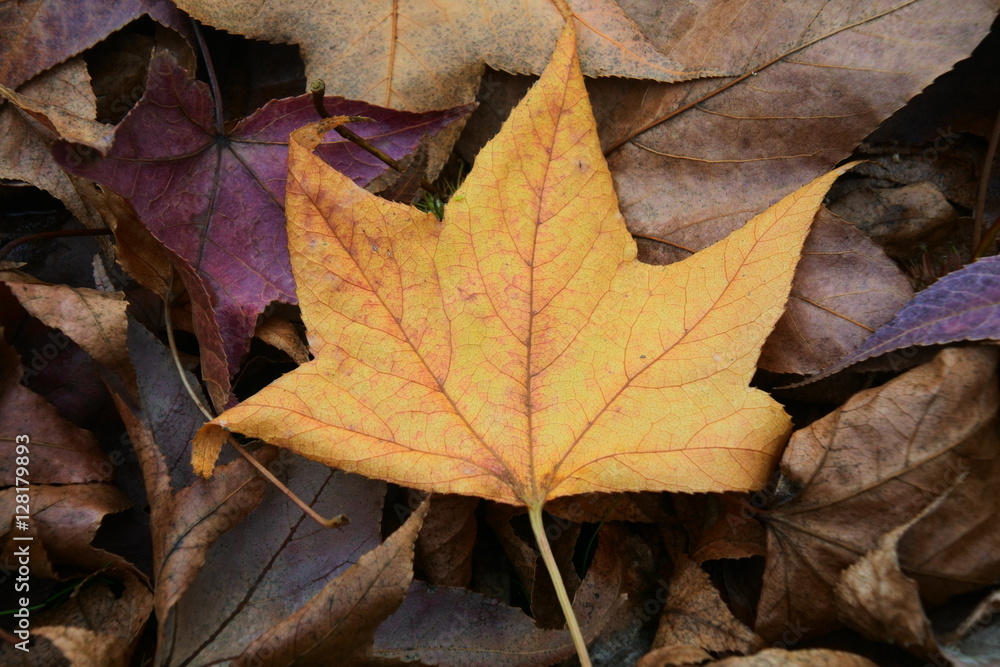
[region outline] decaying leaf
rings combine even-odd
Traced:
[[[979,341],[1000,338],[1000,257],[993,256],[984,258],[946,276],[905,304],[892,320],[880,328],[849,354],[811,378],[810,382],[824,378],[861,361],[913,346],[935,345],[960,341]]]
[[[149,498],[153,556],[154,602],[162,651],[159,663],[168,662],[176,620],[175,608],[196,579],[212,544],[238,524],[258,505],[266,490],[266,485],[243,459],[227,463],[211,481],[196,478],[189,464],[190,439],[202,417],[184,389],[169,354],[160,342],[133,320],[129,327],[129,352],[138,377],[138,396],[134,403],[122,388],[114,392],[115,401],[138,455]]]
[[[521,611],[469,590],[429,585],[422,582],[414,582],[399,610],[380,626],[375,637],[374,656],[382,658],[418,659],[424,664],[447,665],[551,665],[572,655],[573,647],[566,630],[542,629]],[[575,599],[574,606],[586,637],[593,638],[618,611],[622,580],[628,565],[619,554],[620,545],[614,538],[599,541],[595,557]]]
[[[802,260],[797,268],[788,305],[762,350],[758,366],[771,372],[807,375],[827,367],[841,359],[868,337],[871,332],[886,323],[913,294],[909,281],[896,264],[892,262],[878,246],[851,225],[832,214],[824,207],[817,216],[803,249]]]
[[[618,210],[576,59],[574,34],[568,28],[541,80],[509,118],[501,134],[482,150],[470,175],[448,205],[443,226],[431,215],[374,198],[293,141],[289,159],[289,236],[302,311],[315,358],[205,426],[196,439],[195,468],[208,474],[228,430],[252,435],[344,469],[422,489],[474,495],[537,508],[548,499],[591,491],[748,489],[762,485],[789,430],[788,416],[769,396],[748,386],[761,345],[783,308],[801,245],[825,190],[839,172],[830,173],[782,201],[724,241],[685,262],[667,268],[641,264]]]
[[[919,513],[937,497],[954,486],[939,508],[908,530],[900,542],[899,557],[904,573],[918,581],[923,598],[942,601],[952,594],[983,587],[1000,580],[1000,566],[992,556],[1000,547],[1000,530],[995,519],[1000,507],[1000,435],[997,430],[998,395],[995,348],[945,348],[932,362],[916,368],[881,387],[860,392],[835,412],[793,435],[780,466],[794,497],[767,512],[768,553],[755,630],[766,639],[780,636],[790,624],[816,634],[836,624],[833,590],[840,572],[874,547],[881,536]]]
[[[121,556],[95,546],[94,539],[106,518],[130,507],[129,499],[114,485],[106,483],[91,484],[49,485],[32,485],[31,490],[30,515],[29,524],[36,532],[33,542],[31,568],[34,576],[56,579],[65,579],[81,571],[95,572],[109,566],[138,574],[137,570]],[[7,521],[0,529],[0,559],[10,563],[15,562],[15,550],[20,544],[12,539],[16,535],[11,521]],[[13,517],[16,513],[16,487],[0,490],[0,516]]]
[[[411,515],[403,525],[382,544],[361,556],[347,571],[327,584],[324,589],[298,611],[257,638],[233,663],[238,666],[257,665],[277,667],[290,664],[323,666],[333,664],[364,664],[370,656],[376,628],[400,606],[412,579],[413,546],[429,504],[426,500]]]
[[[75,667],[127,667],[152,611],[152,596],[146,584],[133,575],[123,574],[123,590],[116,590],[119,586],[118,582],[109,583],[100,579],[85,579],[69,598],[53,609],[34,612],[31,617],[31,632],[34,643],[27,655],[6,643],[0,644],[0,660],[6,665],[44,664],[48,665],[69,664]]]
[[[923,611],[917,583],[902,572],[898,558],[898,543],[905,532],[939,506],[952,489],[948,489],[925,509],[902,525],[884,534],[879,540],[877,546],[841,572],[834,590],[838,618],[868,637],[898,645],[926,659],[937,648],[930,622]]]
[[[15,88],[40,73],[93,45],[130,22],[146,14],[163,24],[187,34],[191,30],[185,18],[169,0],[121,0],[111,3],[83,3],[70,0],[28,0],[15,2],[0,3],[0,22],[6,27],[0,36],[0,83]]]
[[[541,73],[564,21],[550,0],[531,0],[521,3],[492,0],[485,2],[435,2],[420,0],[403,5],[387,1],[369,3],[361,10],[355,6],[330,3],[181,0],[177,4],[195,17],[211,25],[255,38],[298,43],[303,50],[309,79],[323,78],[332,93],[388,107],[418,111],[450,107],[472,102],[485,63],[504,71]],[[613,0],[574,0],[570,4],[578,20],[584,73],[591,76],[621,76],[668,81],[684,80],[698,75],[661,55]]]
[[[770,648],[750,656],[742,657],[733,657],[705,664],[703,667],[876,667],[875,663],[861,656],[847,652],[825,649],[815,649],[792,651],[779,648]]]
[[[137,448],[150,493],[156,579],[156,605],[160,628],[157,665],[176,665],[233,660],[274,627],[301,610],[330,583],[359,561],[363,554],[378,546],[384,483],[338,472],[285,452],[271,462],[271,469],[296,493],[326,517],[347,512],[352,523],[335,531],[317,526],[276,489],[266,487],[241,458],[229,464],[212,480],[197,479],[190,470],[190,436],[203,420],[185,392],[167,351],[134,321],[129,329],[132,358],[139,373],[139,405],[132,406],[124,393],[115,397]],[[316,620],[313,627],[321,632],[322,620]]]
[[[733,652],[745,654],[752,653],[764,647],[764,642],[734,616],[720,596],[707,573],[694,561],[681,554],[675,558],[675,571],[670,583],[670,589],[653,643],[653,649],[681,646],[693,646],[716,654]]]
[[[61,200],[72,213],[87,226],[100,227],[100,218],[79,191],[73,177],[62,170],[51,155],[47,144],[63,134],[77,141],[101,143],[109,139],[100,134],[110,135],[110,129],[94,121],[96,103],[85,61],[81,58],[75,58],[58,66],[23,85],[15,92],[0,84],[0,95],[10,100],[0,105],[0,177],[22,180],[46,191]]]
[[[134,394],[136,385],[135,375],[127,354],[126,334],[127,328],[125,313],[126,303],[123,294],[82,288],[74,288],[64,285],[48,285],[16,271],[0,271],[0,281],[4,282],[28,313],[50,327],[58,329],[85,350],[96,362],[117,374],[128,389]]]
[[[527,536],[529,517],[525,516],[525,508],[497,503],[487,503],[484,514],[485,520],[492,529],[524,589],[530,603],[531,615],[539,626],[549,628],[560,628],[563,623],[563,616],[552,579],[533,540]],[[570,597],[574,596],[581,582],[573,563],[573,559],[581,529],[580,525],[564,520],[556,521],[550,516],[543,517],[546,538],[549,543],[563,583]],[[513,524],[520,522],[520,532]]]
[[[948,0],[883,0],[861,3],[844,0],[810,0],[793,3],[765,0],[735,5],[727,0],[693,3],[633,3],[632,16],[645,33],[667,56],[704,67],[739,72],[736,76],[670,84],[625,80],[599,80],[590,87],[624,215],[632,230],[662,238],[694,251],[704,248],[739,226],[745,219],[841,161],[885,118],[972,51],[988,30],[999,8],[996,0],[978,0],[957,4]],[[673,261],[688,253],[642,243],[657,262]]]
[[[17,479],[18,467],[24,468],[21,479],[34,484],[68,484],[111,480],[114,469],[93,434],[65,421],[53,406],[19,382],[21,375],[16,352],[0,339],[0,457],[0,486],[23,486]],[[29,434],[31,445],[30,466],[16,466],[16,436]]]
[[[477,533],[477,524],[475,512],[480,502],[476,498],[453,495],[435,495],[430,498],[430,506],[415,546],[415,561],[429,583],[436,585],[468,586],[472,575],[472,555]]]

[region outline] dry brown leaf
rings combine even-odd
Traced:
[[[329,582],[347,570],[363,554],[379,545],[385,484],[336,471],[285,452],[270,463],[270,470],[325,517],[347,512],[352,523],[336,530],[319,528],[274,487],[266,486],[240,459],[223,467],[224,478],[207,482],[192,478],[188,455],[191,434],[204,420],[180,385],[176,370],[162,345],[133,322],[131,334],[132,356],[139,372],[141,408],[129,406],[120,394],[117,401],[137,448],[149,488],[157,586],[155,599],[160,629],[157,660],[162,665],[204,664],[232,660],[272,627],[302,609]]]
[[[22,374],[17,353],[0,338],[0,486],[23,486],[25,482],[35,484],[69,484],[112,480],[114,468],[92,433],[78,427],[63,419],[52,405],[20,383]],[[23,482],[17,481],[16,449],[18,435],[29,435],[30,466],[23,466],[27,475],[20,475]],[[46,351],[43,345],[41,354]]]
[[[403,5],[385,0],[367,3],[363,8],[350,4],[285,1],[279,2],[199,0],[180,0],[178,6],[207,24],[258,39],[299,44],[305,60],[308,80],[323,78],[330,93],[383,106],[418,111],[453,107],[473,101],[485,63],[499,70],[538,74],[544,69],[564,22],[558,10],[550,0],[531,0],[521,3],[492,0],[481,2],[414,0]],[[612,0],[572,0],[570,4],[578,19],[583,73],[592,76],[624,76],[666,81],[682,81],[696,75],[652,48],[640,30]]]
[[[303,341],[297,328],[285,318],[279,315],[272,315],[259,324],[254,332],[254,336],[288,355],[296,364],[302,364],[308,362],[310,358],[309,350]]]
[[[27,83],[15,92],[0,86],[0,95],[21,103],[36,116],[44,119],[44,124],[28,118],[11,100],[0,105],[0,177],[25,181],[50,193],[63,202],[80,221],[89,227],[103,227],[98,213],[82,198],[75,181],[59,167],[48,150],[47,143],[63,132],[82,143],[95,142],[99,145],[108,138],[100,135],[112,129],[95,122],[96,105],[85,63],[82,58],[76,58],[58,66]]]
[[[89,354],[100,364],[118,375],[129,392],[135,395],[136,389],[135,374],[128,357],[126,340],[127,324],[125,314],[127,304],[121,292],[106,292],[85,288],[74,288],[64,285],[48,285],[18,271],[0,271],[0,282],[5,283],[26,311],[49,327],[60,330]]]
[[[44,637],[53,644],[74,667],[125,667],[129,665],[133,652],[152,611],[152,594],[146,585],[133,576],[126,574],[122,593],[118,595],[103,584],[91,585],[84,581],[84,588],[50,613],[45,613],[34,619],[40,626],[33,629],[33,634]]]
[[[257,506],[266,491],[266,484],[242,458],[222,466],[219,474],[211,480],[197,479],[189,465],[190,438],[204,419],[182,387],[170,356],[161,343],[140,325],[132,321],[129,326],[129,352],[139,379],[137,405],[133,403],[121,387],[112,394],[134,446],[142,468],[150,505],[155,588],[154,603],[159,621],[160,644],[168,653],[171,645],[162,638],[172,636],[176,623],[173,609],[194,581],[205,561],[208,549],[220,536],[229,531]]]
[[[670,506],[670,496],[664,493],[646,492],[625,492],[613,494],[591,493],[559,498],[546,505],[546,511],[556,517],[577,523],[600,523],[608,521],[621,521],[645,523],[658,523],[672,521],[675,517]]]
[[[709,663],[704,667],[878,667],[876,664],[861,656],[845,652],[825,649],[816,649],[796,651],[790,651],[782,649],[770,648],[751,656],[743,657],[734,657]]]
[[[109,566],[141,576],[135,568],[121,556],[93,546],[94,539],[105,518],[128,509],[132,503],[116,486],[104,483],[57,485],[32,485],[30,495],[30,524],[38,533],[32,544],[31,568],[33,576],[62,580],[81,572],[94,572]],[[13,553],[21,543],[13,540],[15,533],[11,522],[0,524],[1,562],[16,562]],[[17,488],[0,490],[0,516],[11,517],[22,512],[15,511]]]
[[[764,641],[732,615],[708,575],[696,562],[678,553],[675,557],[675,570],[672,578],[664,612],[660,617],[658,629],[652,645],[653,649],[677,646],[694,646],[716,654],[732,652],[747,654],[763,649]]]
[[[528,0],[514,4],[505,0],[469,2],[462,0],[412,0],[402,5],[395,1],[368,2],[362,9],[352,4],[311,2],[304,0],[261,2],[254,0],[181,0],[176,4],[193,16],[210,25],[258,39],[299,44],[305,63],[308,80],[323,79],[330,93],[392,108],[421,111],[459,106],[473,101],[486,64],[506,72],[542,72],[565,20],[552,0]],[[651,46],[637,26],[621,10],[614,0],[569,0],[577,19],[584,72],[592,76],[634,76],[661,81],[679,81],[716,72],[701,70],[693,71],[668,59]],[[439,173],[464,122],[459,121],[433,139],[428,149],[429,174]]]
[[[96,210],[114,233],[115,241],[113,248],[118,264],[141,285],[161,297],[167,294],[171,284],[172,266],[168,252],[140,221],[134,210],[126,200],[109,189],[98,186],[82,189],[81,194],[90,207]],[[189,313],[186,318],[189,322],[191,318]],[[187,330],[192,330],[190,323]]]
[[[291,664],[300,665],[363,664],[370,655],[377,626],[400,606],[412,579],[414,544],[429,504],[426,500],[411,515],[404,524],[381,545],[360,557],[356,564],[324,587],[322,591],[297,612],[258,637],[232,664],[239,666],[250,665],[265,667]]]
[[[832,365],[846,356],[880,326],[886,323],[914,295],[909,281],[896,264],[875,244],[851,225],[823,208],[818,214],[803,247],[803,257],[796,270],[788,306],[762,349],[758,367],[775,373],[812,374]]]
[[[662,667],[682,665],[699,665],[710,662],[713,658],[710,654],[696,646],[668,646],[652,650],[645,655],[636,663],[636,667]]]
[[[944,194],[948,201],[970,210],[975,209],[978,190],[979,170],[985,156],[983,141],[977,137],[958,134],[949,127],[938,127],[935,137],[926,144],[913,146],[892,144],[879,146],[863,145],[856,152],[867,161],[858,167],[856,175],[869,177],[859,183],[863,187],[869,184],[879,188],[890,186],[905,187],[927,181]],[[986,215],[995,216],[997,211],[995,202],[1000,191],[1000,176],[994,170],[988,189]],[[933,208],[944,211],[937,202]]]
[[[375,640],[374,656],[437,665],[543,666],[551,665],[572,655],[573,647],[567,630],[540,629],[534,621],[520,610],[466,589],[432,586],[415,580],[400,610],[379,627]],[[623,552],[622,546],[626,541],[621,534],[613,530],[601,534],[592,563],[572,603],[588,642],[620,616],[623,599],[624,579],[628,576],[631,564]]]
[[[757,499],[763,499],[763,494],[759,493],[749,496],[742,494],[705,494],[679,495],[674,498],[674,503],[687,531],[689,541],[688,550],[692,558],[699,564],[716,559],[739,559],[765,555],[766,550],[764,529],[754,515],[755,510],[763,506]]]
[[[925,509],[902,525],[888,532],[879,539],[877,546],[841,572],[834,590],[836,609],[840,620],[870,639],[895,644],[925,658],[938,649],[931,626],[922,606],[917,583],[902,572],[898,558],[898,543],[906,531],[939,506],[952,489],[948,489]]]
[[[920,248],[934,247],[956,231],[959,216],[940,190],[928,181],[921,181],[900,187],[858,187],[831,202],[829,210],[849,221],[868,236],[891,256],[897,258],[905,258]]]
[[[7,665],[47,665],[68,664],[74,667],[127,667],[152,611],[152,595],[147,586],[136,577],[124,572],[124,590],[117,591],[100,579],[85,579],[68,599],[51,609],[33,612],[31,616],[31,634],[34,640],[29,653],[24,653],[5,643],[0,643],[0,663]]]
[[[666,55],[694,65],[739,72],[739,77],[697,80],[679,85],[602,79],[589,85],[623,212],[633,231],[660,237],[697,251],[738,227],[744,219],[845,158],[879,123],[958,61],[967,57],[987,32],[997,10],[996,0],[975,0],[957,4],[948,0],[900,0],[856,3],[845,0],[813,0],[792,3],[770,0],[735,5],[727,0],[698,3],[632,2],[627,11]],[[683,257],[688,253],[656,247],[648,254],[662,264]]]
[[[1000,579],[1000,564],[993,555],[1000,550],[1000,526],[995,518],[1000,510],[1000,435],[997,431],[997,349],[989,347],[946,348],[931,362],[914,369],[883,386],[861,392],[835,412],[794,434],[780,465],[787,482],[778,487],[795,495],[767,512],[768,556],[755,630],[767,639],[781,636],[789,627],[802,628],[802,634],[816,634],[836,624],[833,589],[840,571],[876,545],[880,536],[920,513],[931,501],[961,479],[939,508],[912,528],[900,542],[899,555],[903,570],[920,583],[922,596],[939,601],[954,593],[986,586]]]
[[[525,508],[490,502],[486,504],[485,518],[499,540],[504,551],[516,571],[530,601],[532,614],[541,627],[557,628],[563,625],[563,616],[558,604],[553,585],[530,531]],[[548,514],[545,519],[545,531],[570,598],[574,596],[581,582],[573,564],[573,558],[580,533],[580,525]]]
[[[468,586],[472,575],[472,555],[477,533],[477,523],[475,512],[480,499],[466,496],[433,494],[430,499],[430,506],[415,546],[415,562],[424,574],[428,582],[435,585]]]

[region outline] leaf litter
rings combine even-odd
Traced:
[[[424,116],[329,99],[327,113],[374,116],[379,123],[352,125],[410,166],[391,186],[384,176],[371,185],[405,204],[378,201],[354,187],[387,169],[374,156],[329,134],[317,156],[287,136],[318,117],[309,95],[270,102],[241,122],[219,125],[216,93],[190,75],[199,30],[169,2],[123,3],[120,15],[92,11],[75,36],[62,21],[77,10],[54,0],[5,5],[5,13],[35,12],[0,42],[6,144],[0,151],[5,197],[46,189],[91,230],[115,232],[88,252],[6,247],[0,314],[4,335],[2,442],[32,433],[33,594],[53,596],[33,617],[33,659],[123,665],[145,656],[156,664],[420,661],[424,664],[556,664],[588,644],[594,664],[907,664],[907,659],[963,664],[990,653],[990,593],[996,582],[996,362],[991,325],[990,249],[970,249],[966,210],[982,217],[975,192],[993,122],[900,133],[906,146],[873,136],[854,154],[876,161],[839,180],[826,202],[842,221],[819,207],[830,180],[794,192],[850,154],[856,142],[978,44],[998,9],[991,0],[955,6],[933,0],[848,7],[832,1],[800,6],[599,2],[451,5],[380,6],[336,22],[332,5],[304,17],[297,4],[180,2],[214,26],[300,46],[310,78],[321,72],[330,91]],[[256,458],[323,515],[347,513],[352,523],[330,530],[315,525],[241,459],[224,453],[211,480],[194,474],[191,440],[203,423],[170,357],[202,400],[251,410],[262,424],[275,388],[320,371],[322,382],[282,408],[312,416],[308,460],[254,441],[245,443]],[[565,17],[576,29],[587,87],[573,74],[565,37],[548,73],[487,147],[471,133],[459,153],[473,168],[438,220],[404,206],[421,195],[416,183],[445,164],[468,109],[435,110],[479,99],[497,129],[528,84],[504,92],[505,72],[542,74]],[[206,188],[176,187],[249,137],[278,141]],[[194,160],[165,180],[134,169],[123,149],[142,145],[190,152]],[[217,214],[232,211],[234,252],[199,264],[192,253]],[[115,127],[96,123],[94,85],[104,115],[149,70],[145,98]],[[142,41],[127,70],[85,48],[145,13],[104,45]],[[262,429],[273,444],[303,443],[292,418]],[[782,388],[778,405],[763,389],[819,370],[827,376],[814,387]],[[31,227],[39,212],[11,218],[9,238],[65,227]],[[228,184],[254,172],[267,195],[250,200]],[[988,96],[970,96],[960,115],[993,119]],[[176,330],[177,351],[164,346],[163,298]],[[562,614],[571,603],[580,628],[575,646]],[[368,31],[369,39],[334,42],[336,31]],[[18,40],[31,47],[17,63],[6,46]],[[241,275],[232,257],[260,261]],[[948,75],[921,96],[934,102]],[[592,103],[598,127],[579,121]],[[171,223],[191,236],[169,242]],[[211,52],[223,43],[203,27]]]

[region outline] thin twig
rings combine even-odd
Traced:
[[[365,139],[343,125],[332,128],[340,135],[368,152],[397,172],[402,173],[406,170],[398,161],[389,156]],[[325,88],[325,83],[321,78],[311,84],[310,89],[314,106],[320,118],[327,118],[331,117],[324,104]],[[422,178],[420,185],[424,190],[433,195],[441,197],[440,191],[425,178]]]
[[[350,519],[343,514],[327,519],[322,516],[300,498],[243,447],[230,435],[227,439],[228,443],[266,479],[276,487],[307,515],[319,524],[327,528],[347,525]],[[164,317],[170,351],[182,383],[190,397],[205,417],[210,421],[215,417],[203,403],[189,382],[185,371],[180,360],[173,332],[170,307],[173,296],[173,275],[172,273],[170,286],[164,302]]]
[[[12,240],[0,248],[0,261],[16,247],[29,242],[54,238],[84,236],[111,235],[113,232],[109,229],[85,229],[81,230],[63,230],[44,232],[29,235]]]
[[[972,246],[975,250],[972,259],[978,258],[987,248],[981,248],[983,223],[987,192],[994,159],[996,154],[998,142],[1000,142],[1000,108],[993,128],[979,181],[974,217],[972,241]]]
[[[221,135],[224,134],[224,119],[220,89],[210,53],[197,20],[192,18],[193,31],[196,37],[204,62],[211,87],[214,100],[214,112],[216,123],[216,132]]]

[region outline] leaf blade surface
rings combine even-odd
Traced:
[[[748,489],[762,484],[791,427],[787,415],[767,394],[748,386],[762,344],[782,311],[805,234],[835,171],[794,193],[715,246],[669,268],[641,264],[620,214],[576,58],[573,33],[567,30],[541,80],[480,155],[471,174],[449,203],[442,225],[431,215],[366,194],[292,140],[286,201],[293,268],[314,359],[209,424],[197,437],[196,468],[208,471],[226,429],[251,434],[337,467],[431,491],[471,494],[531,507],[556,497],[594,491]]]

